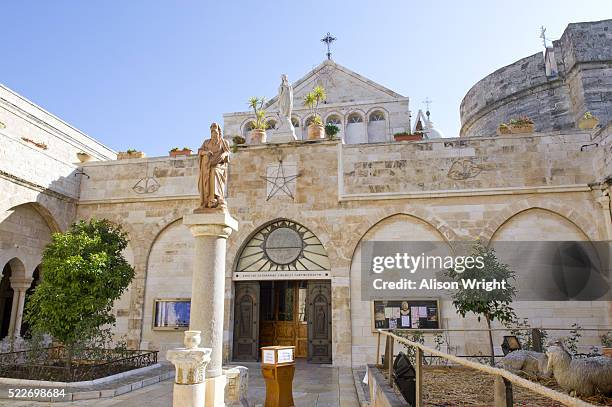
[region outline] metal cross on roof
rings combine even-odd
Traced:
[[[330,47],[331,43],[337,40],[338,39],[332,36],[331,36],[330,32],[326,33],[328,34],[320,41],[326,43],[327,47],[327,54],[326,54],[328,59],[331,60],[331,54]]]
[[[427,111],[431,110],[428,108],[430,108],[430,104],[434,102],[431,100],[427,97],[426,97],[424,101],[423,99],[423,103],[426,104],[427,110]]]

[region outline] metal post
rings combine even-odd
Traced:
[[[513,396],[512,383],[506,379],[500,376],[496,376],[494,383],[494,407],[513,407]]]
[[[390,350],[391,344],[390,346],[391,338],[390,336],[386,336],[385,348],[384,353],[384,359],[385,363],[383,365],[383,370],[386,366],[384,365],[388,365],[388,361],[390,358],[389,352]]]
[[[388,361],[389,370],[388,368],[389,374],[389,383],[392,388],[393,386],[393,359],[394,349],[393,351],[394,345],[394,338],[390,337],[389,336],[390,342],[390,349]]]
[[[420,348],[416,347],[415,358],[415,380],[416,378],[415,388],[416,392],[415,397],[415,403],[416,407],[422,407],[422,387],[423,379],[422,381],[423,354]]]
[[[375,365],[379,365],[380,361],[380,344],[381,334],[382,333],[378,332],[377,341],[377,350],[376,354]]]

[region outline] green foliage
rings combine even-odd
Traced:
[[[513,126],[523,126],[533,124],[535,123],[528,117],[526,116],[520,116],[522,117],[515,118],[510,120],[509,124]]]
[[[469,313],[474,313],[480,321],[484,316],[488,328],[491,329],[491,322],[496,320],[502,323],[509,323],[517,318],[511,305],[516,293],[516,289],[510,282],[516,280],[516,273],[497,259],[494,249],[486,247],[479,242],[473,246],[471,256],[476,259],[481,257],[485,267],[479,267],[478,261],[464,266],[465,270],[448,269],[445,274],[451,279],[459,282],[459,289],[452,296],[457,313],[464,317]],[[464,288],[461,282],[462,279],[469,279],[491,281],[495,279],[499,282],[506,281],[506,289],[487,291]],[[491,332],[489,331],[490,353],[490,363],[494,366],[493,341]]]
[[[588,119],[592,119],[596,117],[589,111],[588,111],[586,112],[585,112],[582,118],[586,120]]]
[[[424,336],[423,332],[419,331],[406,331],[399,330],[392,332],[399,336],[407,339],[413,342],[424,344]],[[405,344],[402,344],[405,349],[405,353],[412,364],[414,366],[416,362],[416,348]]]
[[[546,345],[548,334],[546,330],[540,329],[541,334],[540,337],[540,343],[538,344],[535,343],[529,323],[527,318],[523,318],[522,321],[517,318],[509,323],[504,324],[508,327],[512,327],[509,332],[513,335],[516,336],[520,343],[523,349],[528,350],[535,350],[539,344],[539,349],[545,351],[547,347]]]
[[[254,129],[262,130],[266,130],[268,126],[268,122],[265,118],[266,112],[263,108],[265,101],[265,97],[251,97],[248,101],[248,105],[253,110],[255,117]]]
[[[334,124],[333,124],[330,123],[325,126],[325,132],[327,136],[331,139],[334,139],[336,135],[340,130],[339,127]]]
[[[175,147],[170,150],[171,152],[175,152],[179,151],[179,148],[177,147]]]
[[[137,152],[137,150],[135,149],[131,149],[131,148],[127,150],[126,153],[128,154],[132,154]]]
[[[315,86],[312,91],[306,94],[303,102],[304,106],[308,107],[313,115],[313,124],[321,125],[322,121],[319,113],[318,112],[318,108],[320,103],[326,100],[327,97],[325,89],[321,86]]]
[[[610,331],[600,337],[602,346],[605,347],[612,347],[612,331]]]
[[[233,137],[232,140],[235,145],[239,145],[244,144],[246,143],[246,139],[244,137],[237,135]]]
[[[102,325],[115,324],[115,318],[111,312],[113,302],[118,299],[134,277],[134,270],[123,257],[122,252],[127,246],[127,235],[120,228],[109,221],[93,219],[76,223],[65,233],[53,233],[52,241],[43,251],[42,268],[44,277],[28,301],[25,318],[35,333],[47,333],[67,347],[71,351],[80,344],[94,341],[103,334]]]
[[[573,354],[576,354],[578,350],[578,345],[579,341],[582,336],[582,327],[576,323],[572,323],[572,330],[570,330],[569,336],[565,337],[562,341],[568,351]]]

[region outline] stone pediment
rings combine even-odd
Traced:
[[[352,71],[330,60],[326,60],[297,81],[293,82],[294,96],[294,109],[300,108],[305,95],[312,90],[315,86],[320,85],[325,88],[327,95],[327,104],[346,103],[375,100],[378,101],[393,101],[405,97]],[[276,96],[267,103],[267,110],[276,110],[276,104],[277,98]]]

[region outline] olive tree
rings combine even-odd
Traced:
[[[511,284],[516,278],[516,274],[505,264],[500,262],[495,253],[494,249],[477,242],[472,249],[471,257],[475,258],[482,257],[482,265],[477,262],[466,264],[460,268],[456,267],[447,270],[446,274],[453,280],[459,282],[459,289],[452,294],[453,303],[458,314],[464,317],[470,312],[476,315],[479,322],[483,317],[487,323],[490,349],[490,364],[494,366],[494,349],[491,328],[491,322],[496,320],[502,323],[508,323],[515,320],[516,316],[511,304],[516,294],[516,288]],[[498,282],[505,281],[505,289],[498,289],[490,291],[469,288],[462,284],[462,280],[488,281],[497,280]]]
[[[28,301],[25,318],[34,332],[49,334],[64,345],[66,350],[66,367],[71,370],[75,347],[90,343],[102,334],[104,325],[112,325],[116,322],[112,310],[113,302],[119,298],[134,277],[134,271],[121,253],[128,245],[127,235],[121,228],[107,220],[92,219],[73,224],[66,233],[54,233],[51,242],[43,251],[42,266],[43,278]]]

